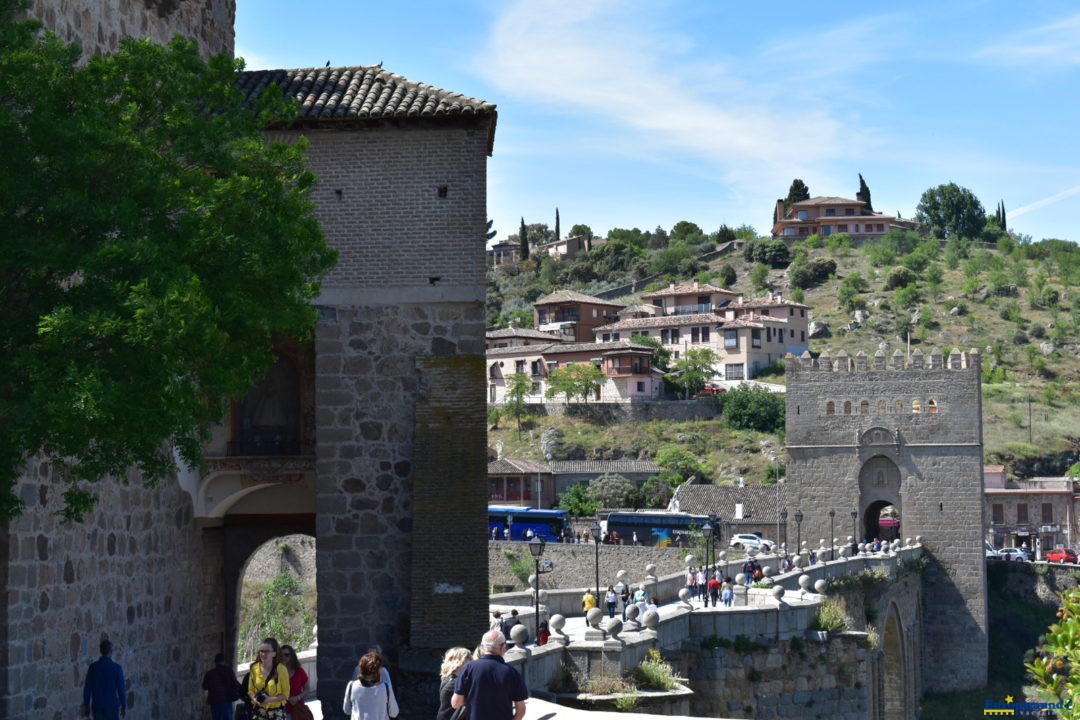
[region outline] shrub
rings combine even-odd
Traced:
[[[898,289],[895,293],[895,300],[898,306],[911,308],[916,305],[921,299],[919,291],[915,284],[912,283]]]
[[[783,395],[771,392],[760,386],[752,386],[744,384],[722,395],[722,411],[726,424],[733,429],[756,430],[760,432],[778,432],[784,428],[786,407]]]
[[[905,267],[895,267],[888,275],[885,282],[885,290],[891,290],[907,286],[916,282],[917,278],[916,274],[911,270]]]
[[[768,272],[769,268],[766,264],[759,264],[755,266],[751,272],[750,280],[753,287],[758,290],[764,290],[767,286]]]
[[[657,649],[651,648],[647,654],[646,660],[631,670],[630,676],[639,688],[646,688],[660,690],[673,690],[677,688],[679,683],[671,665],[664,661]]]
[[[812,624],[812,628],[816,630],[828,632],[841,632],[847,629],[844,606],[841,600],[830,598],[825,598],[821,603],[818,613]]]

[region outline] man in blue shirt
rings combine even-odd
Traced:
[[[113,647],[109,640],[103,640],[99,646],[101,657],[90,665],[84,684],[83,716],[99,720],[118,720],[126,715],[126,686],[121,666],[112,660],[111,655]]]
[[[516,670],[505,664],[506,638],[499,630],[490,630],[482,638],[481,649],[484,654],[478,659],[466,664],[459,674],[450,706],[456,709],[466,704],[470,720],[522,720],[526,710],[525,701],[528,697],[528,690],[522,677]]]

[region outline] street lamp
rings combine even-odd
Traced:
[[[783,531],[784,539],[784,543],[786,546],[786,525],[788,514],[786,506],[780,510],[777,525],[777,538],[776,542],[780,544],[781,528],[781,521],[783,522],[784,532]]]
[[[539,601],[540,569],[540,559],[544,552],[546,542],[546,538],[536,533],[528,544],[530,552],[534,558],[535,566],[535,575],[536,581],[534,589],[535,609],[535,621],[538,632],[540,621],[540,605]]]
[[[854,555],[858,545],[858,538],[857,521],[859,512],[857,508],[853,508],[850,513],[853,523],[853,546],[852,550]]]
[[[830,520],[830,533],[829,537],[830,549],[830,560],[835,560],[835,547],[836,541],[834,531],[834,526],[835,510],[831,507],[828,513]]]
[[[718,516],[714,513],[710,513],[708,517],[708,521],[713,527],[712,541],[710,539],[710,548],[712,552],[713,571],[715,574],[716,566],[716,555],[715,546],[717,539],[722,539],[722,526]]]
[[[708,573],[710,555],[710,551],[714,529],[710,522],[706,522],[702,529],[702,533],[705,540],[705,562],[704,564]]]
[[[801,553],[801,523],[804,519],[804,515],[800,508],[797,508],[794,514],[794,518],[797,524],[797,544],[796,549],[798,553]]]
[[[598,523],[593,525],[591,529],[594,541],[595,552],[596,590],[597,605],[599,608],[600,590],[599,567],[599,549],[601,529]]]

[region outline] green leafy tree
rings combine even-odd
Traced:
[[[590,239],[594,237],[593,231],[589,225],[583,224],[574,224],[570,230],[570,237],[583,237]]]
[[[589,497],[587,483],[581,482],[572,486],[560,495],[557,507],[566,511],[574,517],[587,517],[594,516],[600,504]]]
[[[556,208],[554,238],[556,241],[560,239],[560,217],[558,208]]]
[[[784,201],[785,210],[789,209],[792,204],[810,199],[810,192],[808,187],[803,180],[796,178],[792,182],[787,196]]]
[[[707,477],[707,466],[692,452],[683,446],[670,444],[662,446],[658,451],[655,460],[662,470],[659,477],[676,485],[688,481],[692,476],[701,479]]]
[[[784,395],[771,392],[761,386],[742,384],[722,395],[722,409],[726,424],[733,429],[752,430],[770,433],[784,430],[786,412]]]
[[[532,380],[526,373],[513,373],[506,378],[506,390],[504,412],[516,421],[519,438],[522,428],[522,419],[527,413],[525,398],[532,390]]]
[[[922,195],[916,209],[916,220],[927,226],[940,237],[949,238],[954,236],[968,239],[979,238],[986,221],[985,210],[976,196],[969,190],[953,183],[949,183],[927,189]]]
[[[733,287],[737,280],[737,274],[733,267],[729,264],[725,264],[720,267],[719,272],[718,279],[722,287],[727,288]]]
[[[893,269],[886,278],[884,290],[892,290],[906,286],[915,283],[917,276],[913,271],[905,267],[899,266]]]
[[[713,237],[713,241],[718,244],[730,242],[736,240],[736,235],[734,230],[725,224],[722,224]]]
[[[604,378],[603,372],[597,367],[591,363],[575,363],[575,364],[555,369],[550,375],[546,392],[546,397],[551,398],[561,393],[565,395],[568,403],[571,398],[578,397],[586,403],[590,395],[593,395],[600,386]]]
[[[334,265],[336,254],[326,246],[309,194],[316,177],[305,168],[304,143],[266,142],[264,127],[289,123],[296,115],[295,105],[270,91],[252,107],[237,86],[238,63],[225,56],[203,61],[193,41],[178,39],[165,46],[128,38],[114,55],[92,57],[80,65],[80,50],[38,30],[37,22],[14,20],[26,3],[0,1],[0,290],[0,498],[0,519],[19,515],[23,506],[13,489],[28,457],[48,457],[64,481],[62,515],[76,521],[94,506],[95,496],[87,483],[137,468],[149,486],[175,471],[174,451],[190,465],[197,466],[210,428],[224,417],[228,399],[241,397],[268,368],[276,335],[304,341],[313,335],[318,278]]]
[[[700,392],[706,384],[716,373],[715,367],[721,361],[716,352],[710,348],[702,347],[688,350],[672,364],[671,371],[665,374],[665,380],[681,389],[684,398],[688,398]]]
[[[844,278],[841,282],[837,298],[840,305],[850,310],[855,308],[857,296],[861,293],[868,291],[868,283],[859,272],[853,272]]]
[[[1080,588],[1072,588],[1059,595],[1061,602],[1057,615],[1058,622],[1051,625],[1042,637],[1031,662],[1024,662],[1028,674],[1042,690],[1068,703],[1065,708],[1055,710],[1059,718],[1080,719],[1080,708],[1075,701],[1080,695],[1080,673],[1076,672],[1080,665]]]
[[[600,508],[627,508],[636,507],[640,500],[638,491],[634,483],[622,475],[615,473],[608,473],[599,476],[590,481],[586,495],[588,499],[595,502]]]
[[[750,281],[755,290],[763,290],[768,287],[768,275],[769,267],[764,264],[757,264],[751,272]]]

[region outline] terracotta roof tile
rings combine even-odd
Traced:
[[[779,506],[783,507],[788,504],[786,485],[765,485],[749,484],[741,488],[736,486],[694,485],[683,484],[677,488],[674,498],[678,500],[680,511],[693,514],[702,514],[717,513],[725,523],[733,521],[735,517],[735,505],[740,502],[743,506],[743,519],[747,521],[766,522],[775,523],[777,519],[777,493],[779,489]]]
[[[682,315],[638,318],[632,318],[605,325],[595,328],[594,332],[675,327],[694,325],[723,323],[724,319],[717,315],[709,313],[704,314]]]
[[[656,291],[642,294],[641,298],[649,298],[691,294],[712,293],[717,292],[738,295],[733,291],[706,283],[683,283]]]
[[[552,334],[529,328],[522,328],[510,327],[486,332],[486,339],[521,338],[538,339],[550,342],[561,342],[563,339],[553,335]]]
[[[658,473],[661,469],[653,460],[619,459],[620,460],[596,461],[580,460],[552,461],[550,465],[551,471],[556,474],[619,473]]]
[[[616,307],[624,307],[624,304],[603,299],[575,291],[562,289],[549,294],[538,299],[534,302],[534,306],[559,303],[574,302],[581,302]]]
[[[544,464],[530,460],[522,459],[501,458],[489,463],[487,471],[489,475],[496,474],[527,474],[546,473],[550,472],[550,468]]]

